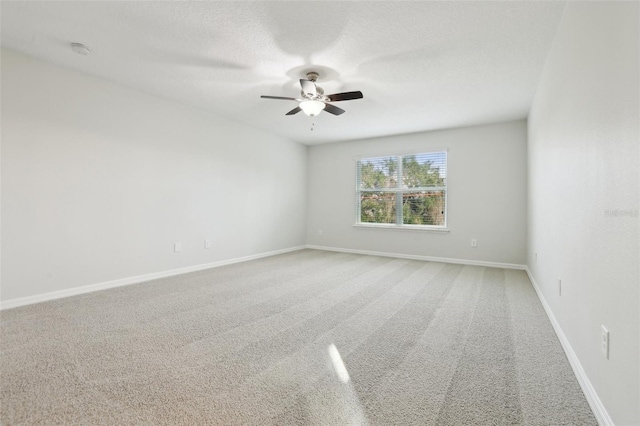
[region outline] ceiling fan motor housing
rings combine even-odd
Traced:
[[[301,92],[302,97],[307,99],[320,100],[324,101],[327,100],[324,96],[324,91],[321,87],[316,85],[316,82],[319,76],[320,75],[316,72],[311,71],[306,74],[307,80],[313,83],[315,88],[315,95],[312,93],[305,93],[304,89]]]

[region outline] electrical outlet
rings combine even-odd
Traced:
[[[538,255],[537,251],[534,255],[534,263],[537,264],[538,260]]]
[[[174,242],[174,252],[181,252],[181,244],[180,242],[176,242],[175,244]]]
[[[609,359],[609,345],[610,337],[609,332],[606,328],[606,327],[602,325],[601,328],[601,350],[605,358],[605,359]]]
[[[204,242],[204,248],[206,249],[210,249],[211,247],[211,241],[207,239],[205,239]]]
[[[562,296],[562,281],[559,277],[557,281],[558,291],[558,295],[561,296]]]
[[[477,240],[475,239],[471,239],[471,247],[475,247],[473,248],[477,247]]]
[[[318,229],[317,231],[317,235],[319,236],[323,236],[323,231],[322,229]]]

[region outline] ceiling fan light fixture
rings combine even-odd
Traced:
[[[303,111],[307,115],[311,117],[315,116],[322,111],[325,107],[325,103],[317,100],[308,100],[300,103],[299,106]]]

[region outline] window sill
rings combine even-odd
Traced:
[[[381,224],[365,224],[354,224],[353,228],[372,229],[399,230],[404,231],[414,231],[427,232],[444,233],[448,233],[450,229],[443,227],[432,227],[409,225],[403,225]]]

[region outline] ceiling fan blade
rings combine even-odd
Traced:
[[[363,95],[361,91],[353,91],[351,92],[346,92],[328,95],[327,97],[328,97],[330,102],[350,100],[358,99],[362,99]]]
[[[285,114],[288,115],[292,115],[296,114],[301,111],[301,108],[299,107],[297,107],[293,109],[287,113]]]
[[[297,100],[296,98],[286,97],[272,96],[262,95],[261,98],[270,99],[290,100],[296,101]]]
[[[324,111],[334,115],[340,115],[344,113],[346,111],[342,109],[333,105],[326,103],[325,102],[325,106]]]
[[[310,97],[315,97],[317,94],[316,86],[314,82],[310,81],[311,80],[300,79],[300,84],[302,88],[303,93],[307,96]]]

